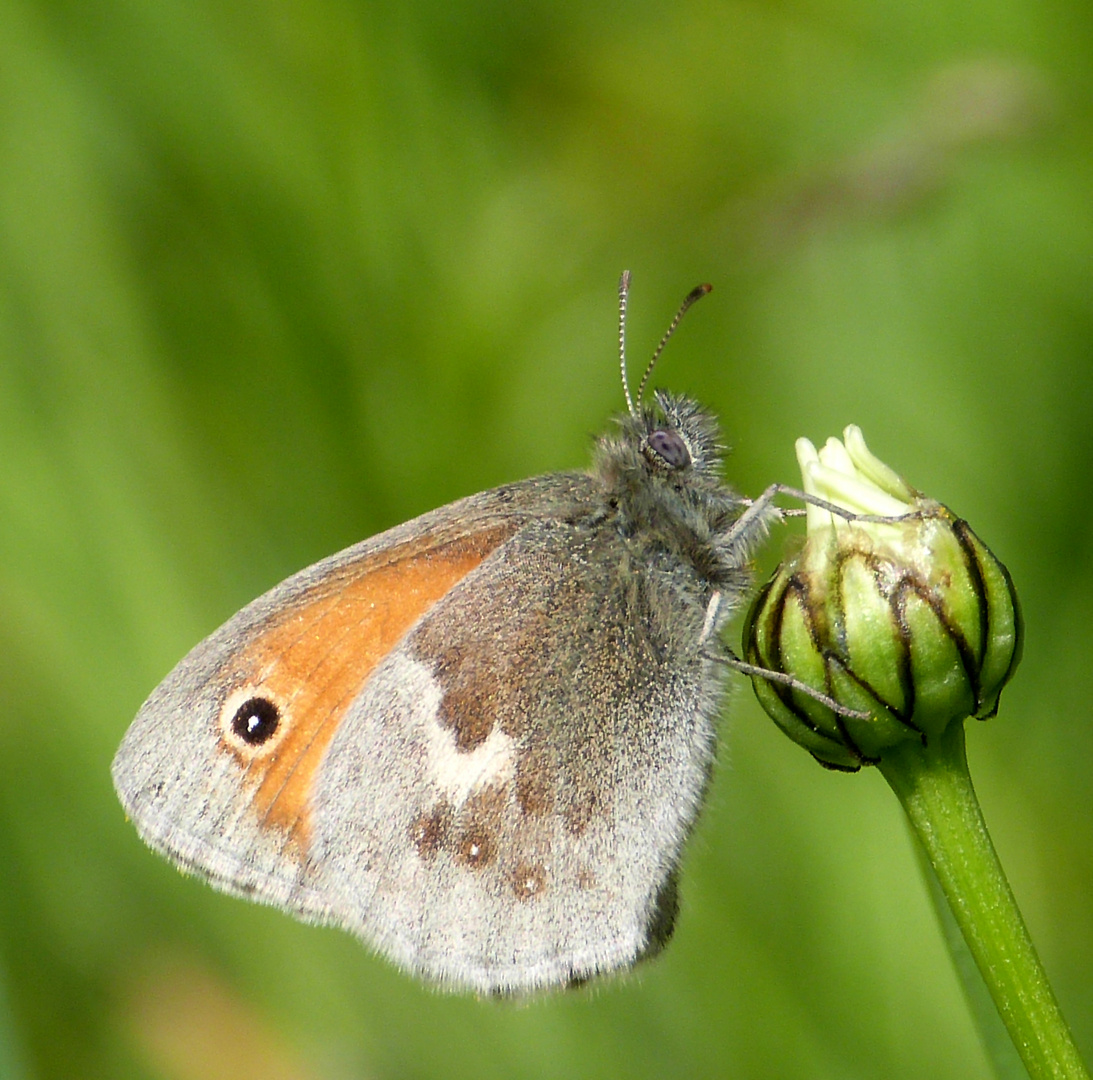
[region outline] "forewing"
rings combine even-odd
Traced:
[[[325,866],[313,856],[313,793],[327,748],[384,660],[429,609],[531,520],[561,512],[586,495],[587,478],[559,476],[499,489],[455,503],[355,546],[297,574],[251,604],[194,649],[159,686],[139,712],[114,759],[113,778],[122,803],[144,840],[184,868],[206,877],[219,888],[271,902],[317,920],[331,917]],[[273,735],[262,740],[269,710],[276,712]]]

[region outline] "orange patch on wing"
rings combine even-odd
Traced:
[[[264,821],[288,831],[306,847],[309,831],[310,796],[318,764],[350,706],[374,669],[419,618],[514,532],[514,526],[497,526],[477,534],[431,547],[412,542],[403,548],[376,553],[334,573],[288,609],[285,616],[251,643],[238,658],[252,674],[252,682],[268,690],[282,706],[285,732],[267,758],[258,754],[246,765],[254,808]]]

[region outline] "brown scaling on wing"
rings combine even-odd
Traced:
[[[600,799],[593,787],[579,788],[570,794],[565,806],[563,818],[566,831],[574,837],[582,836],[594,818],[604,810]]]
[[[310,828],[310,799],[316,772],[327,747],[370,674],[421,616],[513,533],[515,524],[497,526],[438,545],[420,541],[365,557],[361,562],[341,568],[291,607],[279,621],[256,638],[239,657],[241,669],[250,671],[254,680],[285,705],[282,721],[287,727],[274,752],[245,761],[253,808],[262,822],[286,831],[306,849]]]
[[[551,769],[543,754],[534,754],[529,750],[517,764],[516,777],[516,799],[521,813],[524,817],[545,818],[555,807],[555,789],[557,781],[555,771]]]
[[[447,799],[441,799],[415,818],[410,827],[410,839],[422,861],[429,861],[443,850],[459,864],[473,870],[482,870],[494,862],[503,843],[503,828],[508,799],[507,787],[500,785],[489,785],[469,796],[463,804],[455,809]]]
[[[475,790],[446,817],[442,812],[448,805],[444,799],[424,808],[411,827],[411,839],[422,861],[432,860],[440,851],[456,866],[480,876],[485,888],[503,887],[523,900],[541,895],[548,882],[542,860],[549,856],[550,831],[547,819],[554,804],[554,777],[545,758],[526,745],[528,730],[519,721],[513,722],[512,704],[520,698],[511,680],[517,673],[512,670],[513,621],[525,633],[528,624],[541,625],[541,619],[521,605],[518,610],[508,610],[501,626],[488,619],[479,624],[476,611],[464,611],[458,624],[461,632],[453,642],[438,624],[429,624],[414,635],[414,653],[431,658],[433,673],[443,693],[436,720],[450,731],[456,752],[469,755],[485,744],[495,730],[516,744],[515,775]]]
[[[562,574],[552,590],[524,593],[518,572],[509,569],[504,604],[462,594],[448,611],[451,622],[432,621],[416,630],[411,643],[415,656],[428,659],[443,694],[437,718],[451,733],[457,753],[474,753],[496,730],[515,743],[515,773],[493,792],[504,795],[504,815],[494,827],[473,806],[474,796],[457,808],[426,800],[417,808],[409,839],[423,862],[441,855],[460,867],[478,872],[488,867],[508,894],[530,902],[552,885],[546,870],[559,839],[575,851],[589,847],[582,839],[598,819],[604,828],[611,811],[609,794],[604,790],[605,760],[610,754],[612,700],[582,692],[578,683],[593,661],[612,668],[614,656],[586,658],[579,649],[584,635],[559,613],[590,608],[579,583]],[[571,722],[573,702],[604,715],[605,723],[585,732]],[[582,863],[578,888],[594,889],[600,866]],[[586,621],[602,618],[602,605],[585,611]],[[630,648],[627,641],[607,643],[619,652]],[[565,663],[560,675],[555,650]]]
[[[455,838],[454,856],[457,862],[471,869],[482,869],[494,862],[502,841],[501,836],[507,802],[507,792],[504,786],[490,785],[470,795],[459,813],[460,829]]]
[[[521,901],[528,901],[536,899],[544,894],[547,888],[547,874],[544,866],[540,863],[534,863],[523,861],[516,866],[511,877],[511,884],[514,895]]]
[[[448,801],[442,799],[433,806],[428,813],[421,814],[411,823],[410,838],[422,860],[430,860],[447,844],[451,832],[453,816],[453,808]]]
[[[470,753],[487,740],[494,727],[498,699],[501,688],[497,672],[497,663],[492,651],[479,644],[473,648],[457,644],[443,649],[434,665],[434,675],[444,691],[438,713],[438,721],[452,730],[457,752]]]

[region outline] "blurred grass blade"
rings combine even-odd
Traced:
[[[25,1064],[25,1057],[21,1043],[17,1036],[14,1016],[11,1010],[8,993],[6,969],[0,965],[0,1077],[4,1080],[29,1080],[30,1074]]]

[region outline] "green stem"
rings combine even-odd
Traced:
[[[1033,1080],[1089,1080],[1089,1074],[1081,1059],[1036,952],[987,831],[968,771],[963,723],[951,723],[943,735],[926,747],[914,741],[884,752],[879,768],[899,799],[932,864],[955,917],[1003,1021]]]

